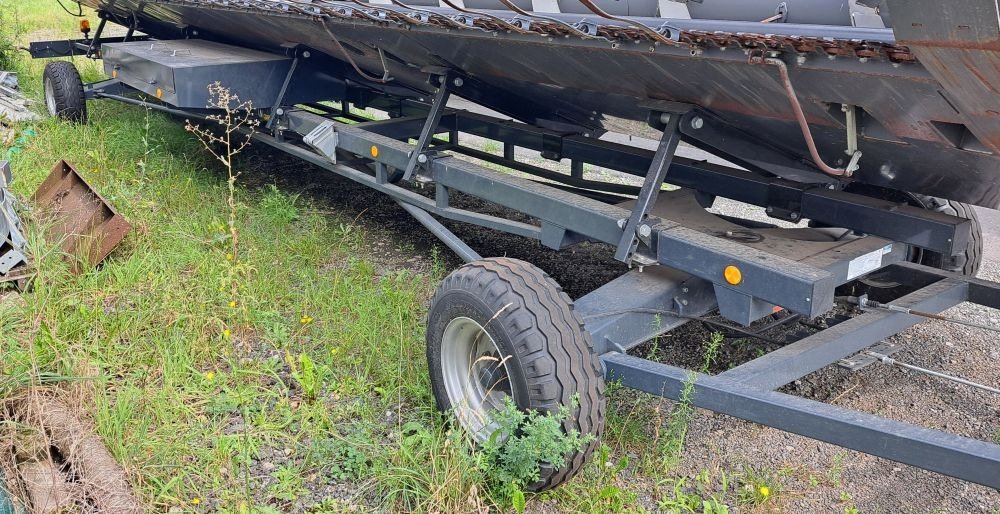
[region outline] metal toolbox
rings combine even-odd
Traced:
[[[245,101],[249,100],[256,107],[270,107],[277,99],[284,77],[288,74],[292,60],[283,56],[202,40],[177,40],[169,41],[112,43],[101,46],[105,70],[107,75],[174,106],[199,109],[207,107],[210,100],[208,86],[217,81]]]

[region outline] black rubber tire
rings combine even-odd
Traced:
[[[972,206],[965,203],[924,195],[857,183],[848,186],[845,191],[911,205],[968,219],[972,222],[972,227],[970,240],[964,251],[954,256],[946,256],[936,252],[912,248],[910,261],[931,267],[968,276],[975,276],[980,268],[983,255],[983,236],[980,221]]]
[[[983,236],[980,221],[972,206],[968,204],[939,198],[920,195],[911,195],[919,200],[924,208],[968,219],[972,222],[972,231],[970,241],[963,252],[954,256],[946,256],[937,252],[924,251],[921,257],[920,263],[931,267],[974,277],[978,272],[982,263],[983,251]]]
[[[555,487],[575,475],[590,458],[603,432],[606,405],[603,373],[589,335],[573,308],[573,302],[553,279],[536,267],[526,262],[508,258],[490,258],[464,265],[446,277],[437,290],[430,305],[427,326],[427,355],[433,392],[440,410],[447,413],[453,409],[445,388],[441,360],[442,336],[449,321],[461,316],[471,318],[485,328],[503,354],[511,356],[508,367],[510,380],[521,409],[556,413],[563,405],[572,408],[564,423],[564,430],[594,435],[596,439],[569,457],[562,468],[543,467],[540,480],[527,489],[539,491]]]
[[[43,77],[43,89],[46,95],[46,105],[50,115],[72,122],[85,123],[87,119],[87,111],[83,83],[79,73],[73,64],[67,61],[52,61],[45,65]]]

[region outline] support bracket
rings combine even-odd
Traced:
[[[280,89],[270,110],[268,120],[265,126],[266,129],[271,130],[278,119],[283,113],[281,107],[286,95],[292,79],[295,73],[301,58],[308,58],[309,54],[308,50],[300,52],[296,49],[294,52],[294,57]]]
[[[664,113],[660,116],[664,123],[663,133],[630,216],[624,224],[624,231],[615,253],[615,258],[626,263],[631,263],[634,257],[641,238],[648,238],[651,233],[649,225],[643,225],[651,208],[655,204],[660,190],[672,163],[680,137],[679,124],[681,117],[681,113]],[[651,247],[651,241],[645,240],[646,245]]]
[[[406,181],[410,180],[418,164],[422,164],[421,157],[423,155],[423,162],[427,162],[426,150],[440,121],[451,93],[451,80],[460,81],[460,78],[453,78],[451,73],[445,73],[439,76],[440,84],[434,97],[416,145],[409,157],[402,179]]]

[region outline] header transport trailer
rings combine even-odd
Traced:
[[[605,380],[677,400],[687,387],[694,405],[995,488],[1000,487],[1000,446],[777,392],[783,385],[863,351],[884,339],[963,301],[1000,308],[1000,285],[974,278],[982,257],[982,233],[970,203],[996,209],[1000,199],[1000,16],[994,0],[786,0],[357,0],[80,0],[101,16],[95,33],[78,40],[31,43],[36,58],[79,56],[103,59],[107,80],[84,85],[70,62],[49,62],[44,87],[49,112],[71,120],[86,120],[86,99],[112,99],[194,119],[208,116],[208,85],[218,82],[252,104],[260,121],[255,140],[386,194],[468,263],[445,278],[430,305],[427,323],[427,355],[435,397],[475,438],[487,438],[495,426],[491,413],[509,397],[521,408],[548,411],[571,406],[564,428],[600,436],[605,420]],[[606,243],[632,270],[573,302],[554,280],[530,263],[507,258],[483,258],[438,220],[442,218],[523,236],[559,250],[583,241]],[[726,326],[752,337],[787,322],[811,329],[776,350],[713,376],[637,357],[629,349],[716,310]],[[637,120],[663,133],[654,151],[600,139],[613,119]],[[707,210],[720,197],[758,206],[781,225],[716,215]],[[580,470],[596,442],[544,473],[535,490],[556,486]],[[505,216],[456,207],[450,200],[460,194],[504,207]],[[677,153],[680,141],[716,156],[728,166],[685,158]],[[503,154],[486,152],[462,143],[472,135],[501,142]],[[517,158],[527,149],[566,166],[555,171]],[[452,94],[483,107],[499,116],[447,106]],[[590,171],[591,166],[633,177],[633,186]],[[374,121],[358,115],[354,107],[388,112],[388,119]],[[124,27],[115,38],[104,35],[108,22]],[[849,360],[862,366],[870,353]]]

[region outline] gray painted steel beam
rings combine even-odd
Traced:
[[[759,389],[774,389],[851,355],[926,319],[917,316],[874,309],[851,319],[729,370],[718,376]],[[969,288],[967,281],[949,277],[896,300],[893,304],[927,312],[939,312],[958,304],[966,299]],[[996,285],[992,285],[995,295]]]
[[[611,351],[624,351],[686,323],[689,319],[683,316],[702,316],[713,310],[715,306],[712,284],[682,272],[663,267],[650,267],[642,271],[632,271],[577,299],[574,303],[574,309],[583,319],[586,329],[590,333],[598,355]]]
[[[620,380],[624,386],[677,400],[688,383],[692,389],[690,399],[696,406],[826,442],[995,488],[1000,488],[1000,445],[989,443],[886,419],[873,415],[772,391],[755,389],[720,376],[715,377],[698,374],[684,369],[618,353],[602,355],[608,380]]]
[[[704,233],[671,222],[654,226],[653,235],[658,238],[655,251],[659,262],[682,270],[693,275],[786,308],[794,312],[816,316],[829,310],[833,303],[833,290],[838,285],[834,275],[828,271]],[[736,265],[742,272],[743,280],[740,284],[729,286],[724,282],[723,269],[730,265]]]
[[[432,217],[428,212],[420,208],[397,199],[396,202],[426,228],[430,231],[441,241],[458,255],[466,263],[481,260],[482,256],[475,251],[457,236],[443,225]]]

